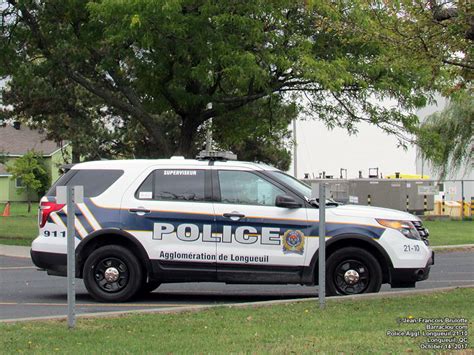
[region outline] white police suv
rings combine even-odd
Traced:
[[[57,181],[40,203],[39,220],[39,236],[33,241],[31,255],[33,263],[53,275],[66,276],[66,207],[56,202],[56,186],[84,185],[84,203],[76,204],[76,276],[83,279],[89,293],[97,300],[115,302],[128,300],[138,294],[151,291],[162,283],[177,282],[209,282],[313,285],[317,283],[318,267],[318,204],[311,196],[311,189],[300,181],[270,166],[203,156],[195,161],[176,157],[165,160],[127,160],[86,162],[75,165]],[[435,257],[428,245],[428,233],[417,216],[398,211],[372,207],[328,203],[327,212],[327,290],[330,295],[341,295],[377,292],[384,282],[394,287],[414,287],[416,282],[427,278]]]

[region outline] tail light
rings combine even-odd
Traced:
[[[41,202],[39,208],[39,226],[41,229],[45,225],[48,218],[52,212],[55,212],[61,210],[64,206],[64,204],[58,204],[54,202]]]

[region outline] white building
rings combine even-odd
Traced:
[[[297,121],[297,177],[302,179],[306,173],[311,177],[317,177],[324,171],[326,175],[340,177],[340,169],[347,169],[347,178],[357,178],[361,170],[363,177],[368,177],[369,168],[379,168],[379,172],[384,176],[390,175],[399,172],[409,174],[414,174],[416,169],[416,149],[410,146],[406,150],[398,146],[398,141],[396,137],[387,134],[380,129],[367,123],[358,124],[359,134],[350,136],[345,129],[337,128],[330,130],[320,121],[312,120]],[[293,174],[293,164],[289,171]]]
[[[471,202],[471,199],[474,198],[474,175],[473,171],[474,159],[472,156],[471,159],[467,164],[456,171],[452,171],[445,179],[450,181],[444,182],[444,191],[436,198],[439,199],[444,195],[446,201],[461,201],[463,194],[466,202]],[[437,105],[430,105],[418,111],[417,115],[423,120],[428,116],[435,112],[443,109],[448,103],[446,99],[440,96],[436,98],[437,102]],[[438,178],[437,174],[432,168],[430,163],[421,159],[417,148],[416,171],[417,174],[424,174],[429,176],[434,179]]]

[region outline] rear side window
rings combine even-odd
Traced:
[[[142,200],[157,200],[180,201],[205,201],[205,170],[171,169],[160,169],[152,172],[144,181],[136,192],[135,197]]]
[[[104,192],[116,181],[123,175],[123,170],[79,170],[70,170],[58,179],[48,192],[46,196],[56,196],[56,186],[84,186],[84,197],[96,197]]]

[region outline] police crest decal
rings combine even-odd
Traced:
[[[301,231],[297,230],[296,231],[292,230],[287,230],[282,237],[283,251],[284,254],[294,253],[302,255],[304,251],[304,235]]]

